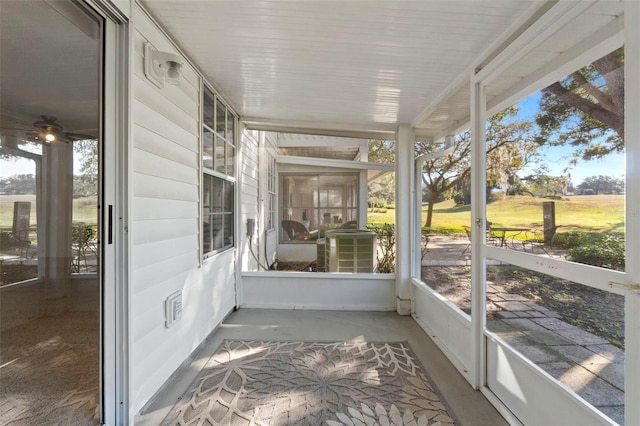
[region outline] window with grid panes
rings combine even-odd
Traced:
[[[212,91],[205,87],[203,103],[202,156],[202,224],[203,254],[205,258],[217,253],[234,247],[235,223],[235,133],[236,117]]]
[[[276,187],[277,183],[276,166],[276,162],[274,157],[268,154],[267,186],[267,200],[265,212],[265,224],[267,230],[272,230],[275,228],[276,212]]]
[[[329,174],[291,173],[281,173],[280,178],[280,210],[281,226],[280,241],[287,243],[311,243],[318,238],[322,238],[327,230],[338,228],[345,229],[358,229],[358,199],[359,173],[333,173]]]

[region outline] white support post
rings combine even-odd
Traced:
[[[624,19],[625,45],[625,61],[624,65],[625,85],[625,122],[626,176],[627,181],[626,196],[626,272],[631,283],[636,285],[640,284],[640,265],[637,261],[640,257],[640,187],[640,77],[640,5],[639,1],[626,1]],[[624,369],[625,385],[625,425],[640,425],[640,355],[640,291],[631,289],[626,292],[625,303],[625,365]]]
[[[407,124],[400,124],[396,131],[396,138],[395,189],[396,193],[395,202],[396,263],[395,267],[396,279],[396,308],[399,315],[411,315],[411,255],[413,242],[411,221],[412,215],[412,199],[414,151],[413,134],[411,126]]]
[[[471,269],[472,273],[471,292],[471,323],[471,337],[473,356],[472,384],[476,390],[483,387],[486,381],[485,362],[485,346],[484,331],[486,319],[486,261],[484,252],[486,225],[486,200],[485,196],[486,176],[486,151],[485,147],[486,99],[484,86],[480,83],[472,83],[471,82],[471,162],[472,166],[471,185],[471,215],[472,225]]]
[[[414,183],[413,187],[414,191],[412,225],[413,226],[414,238],[412,257],[413,261],[412,270],[412,278],[421,279],[422,255],[421,249],[422,247],[422,178],[422,171],[424,164],[424,156],[420,156],[415,160],[414,171]]]
[[[367,222],[368,193],[368,170],[362,170],[359,175],[358,202],[358,225],[360,229],[365,229]],[[368,162],[369,145],[359,147],[359,162]]]
[[[67,310],[70,297],[70,280],[72,253],[72,243],[71,239],[72,225],[73,158],[72,144],[58,142],[49,146],[45,146],[43,152],[43,163],[44,209],[47,220],[45,226],[45,235],[38,237],[43,239],[45,243],[45,252],[44,256],[46,289],[45,312],[49,315],[57,315]]]
[[[358,225],[359,229],[365,229],[367,222],[368,193],[368,172],[363,170],[359,175],[358,200],[358,211],[357,215]]]

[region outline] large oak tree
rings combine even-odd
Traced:
[[[560,81],[553,84],[543,90],[540,100],[540,111],[535,119],[540,131],[535,140],[541,145],[571,145],[576,148],[573,163],[580,159],[587,160],[601,158],[612,152],[622,152],[624,144],[624,49],[620,48],[576,71]]]
[[[535,156],[537,145],[528,137],[532,124],[526,121],[517,120],[518,108],[514,106],[492,116],[488,121],[486,129],[487,175],[487,192],[494,188],[503,187],[513,180],[517,172],[532,161]],[[425,162],[422,172],[423,183],[428,191],[426,227],[432,226],[433,209],[435,204],[442,194],[470,180],[471,168],[470,162],[471,144],[470,132],[466,131],[455,137],[453,150],[449,155]],[[424,154],[440,150],[443,146],[418,142],[415,147],[419,154]]]

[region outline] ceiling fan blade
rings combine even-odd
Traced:
[[[78,133],[64,132],[64,136],[69,139],[73,141],[80,140],[93,140],[97,139],[97,138],[91,135]]]

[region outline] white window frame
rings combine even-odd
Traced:
[[[201,202],[200,215],[202,258],[206,260],[218,254],[235,248],[237,244],[237,230],[236,217],[238,213],[236,176],[238,167],[237,133],[238,125],[238,117],[217,93],[208,85],[202,84],[202,99],[201,118],[202,126],[200,162],[201,170]],[[215,215],[230,216],[230,222],[232,227],[230,243],[214,249],[211,242],[209,250],[205,251],[205,219],[213,217]],[[223,185],[232,185],[233,197],[229,206],[223,205],[223,211],[215,214],[210,212],[205,214],[204,209],[205,192],[204,194],[205,179],[211,179],[212,185],[218,181],[222,181]],[[212,167],[206,167],[204,157],[205,153],[204,136],[205,132],[209,132],[213,135],[212,158]],[[224,148],[223,163],[223,172],[216,164],[216,146],[218,140],[222,141]],[[212,102],[212,126],[205,123],[205,103],[210,98]],[[218,110],[220,104],[225,108],[223,133],[217,132],[218,124]],[[233,128],[230,134],[228,127],[230,117],[233,124]],[[231,157],[227,153],[229,148],[233,150]],[[232,141],[227,137],[228,133],[233,137]]]
[[[347,176],[356,178],[356,182],[354,186],[355,192],[354,202],[355,206],[351,207],[343,206],[342,209],[349,210],[355,210],[355,220],[360,224],[359,215],[361,206],[360,203],[360,173],[356,172],[345,172],[329,173],[323,172],[319,173],[311,172],[288,172],[279,174],[279,184],[281,189],[281,193],[285,193],[282,190],[284,183],[284,178],[294,176],[317,177],[319,183],[322,176]],[[320,214],[321,210],[332,209],[329,207],[323,207],[321,203],[321,192],[331,187],[325,187],[321,188],[319,184],[316,189],[315,200],[316,206],[296,206],[295,209],[306,209],[311,211],[316,210],[318,213],[318,220],[321,221]],[[282,227],[280,225],[279,240],[279,244],[315,244],[314,240],[304,241],[298,241],[284,240]],[[283,205],[278,205],[279,213],[288,208]]]
[[[265,211],[265,230],[272,231],[276,229],[277,213],[277,181],[276,160],[274,156],[267,154],[267,189],[266,187],[267,197]]]

